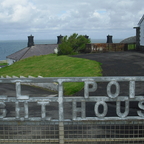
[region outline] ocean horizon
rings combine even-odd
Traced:
[[[25,40],[1,40],[0,43],[0,60],[6,60],[6,57],[11,54],[24,48],[27,47],[27,42],[29,41]],[[34,40],[34,43],[37,44],[56,44],[57,42],[57,40],[55,39],[51,39],[47,40]],[[107,40],[105,39],[91,39],[91,43],[106,43]],[[122,39],[113,39],[113,43],[118,43],[122,41]]]

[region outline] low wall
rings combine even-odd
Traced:
[[[84,52],[89,53],[94,53],[101,52],[116,51],[127,51],[128,49],[128,44],[120,43],[94,43],[92,44],[87,44],[86,47],[86,51]]]
[[[43,88],[54,91],[58,91],[58,84],[56,83],[23,83],[21,84],[26,84],[27,85],[39,87]],[[11,76],[6,76],[6,78],[27,78],[23,76],[18,77],[14,76],[10,77]],[[28,76],[28,78],[34,78],[36,77]],[[42,76],[38,76],[38,78],[44,78]],[[1,76],[1,78],[2,78],[2,77]]]

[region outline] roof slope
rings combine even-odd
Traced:
[[[120,43],[130,43],[128,44],[132,43],[136,43],[136,36],[132,36],[132,37],[127,38],[121,41]]]
[[[54,53],[54,49],[58,47],[58,45],[56,44],[37,44],[31,47],[27,47],[16,52],[8,56],[7,57],[7,58],[15,60],[19,60],[27,58],[33,56],[45,55],[49,54]]]

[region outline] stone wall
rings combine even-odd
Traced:
[[[95,43],[91,44],[88,44],[87,43],[85,52],[88,53],[94,53],[101,52],[116,51],[124,51],[128,50],[128,44],[118,43],[108,43],[110,44],[106,43]]]

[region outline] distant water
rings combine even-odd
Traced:
[[[8,40],[10,41],[4,40],[6,41],[0,41],[0,60],[4,60],[7,58],[5,57],[17,51],[22,49],[23,48],[27,47],[27,40]],[[57,40],[35,40],[34,43],[37,44],[56,44],[57,42]],[[94,43],[106,43],[106,39],[91,39],[91,42]],[[116,39],[112,41],[115,43],[118,43],[122,40],[120,39]]]

